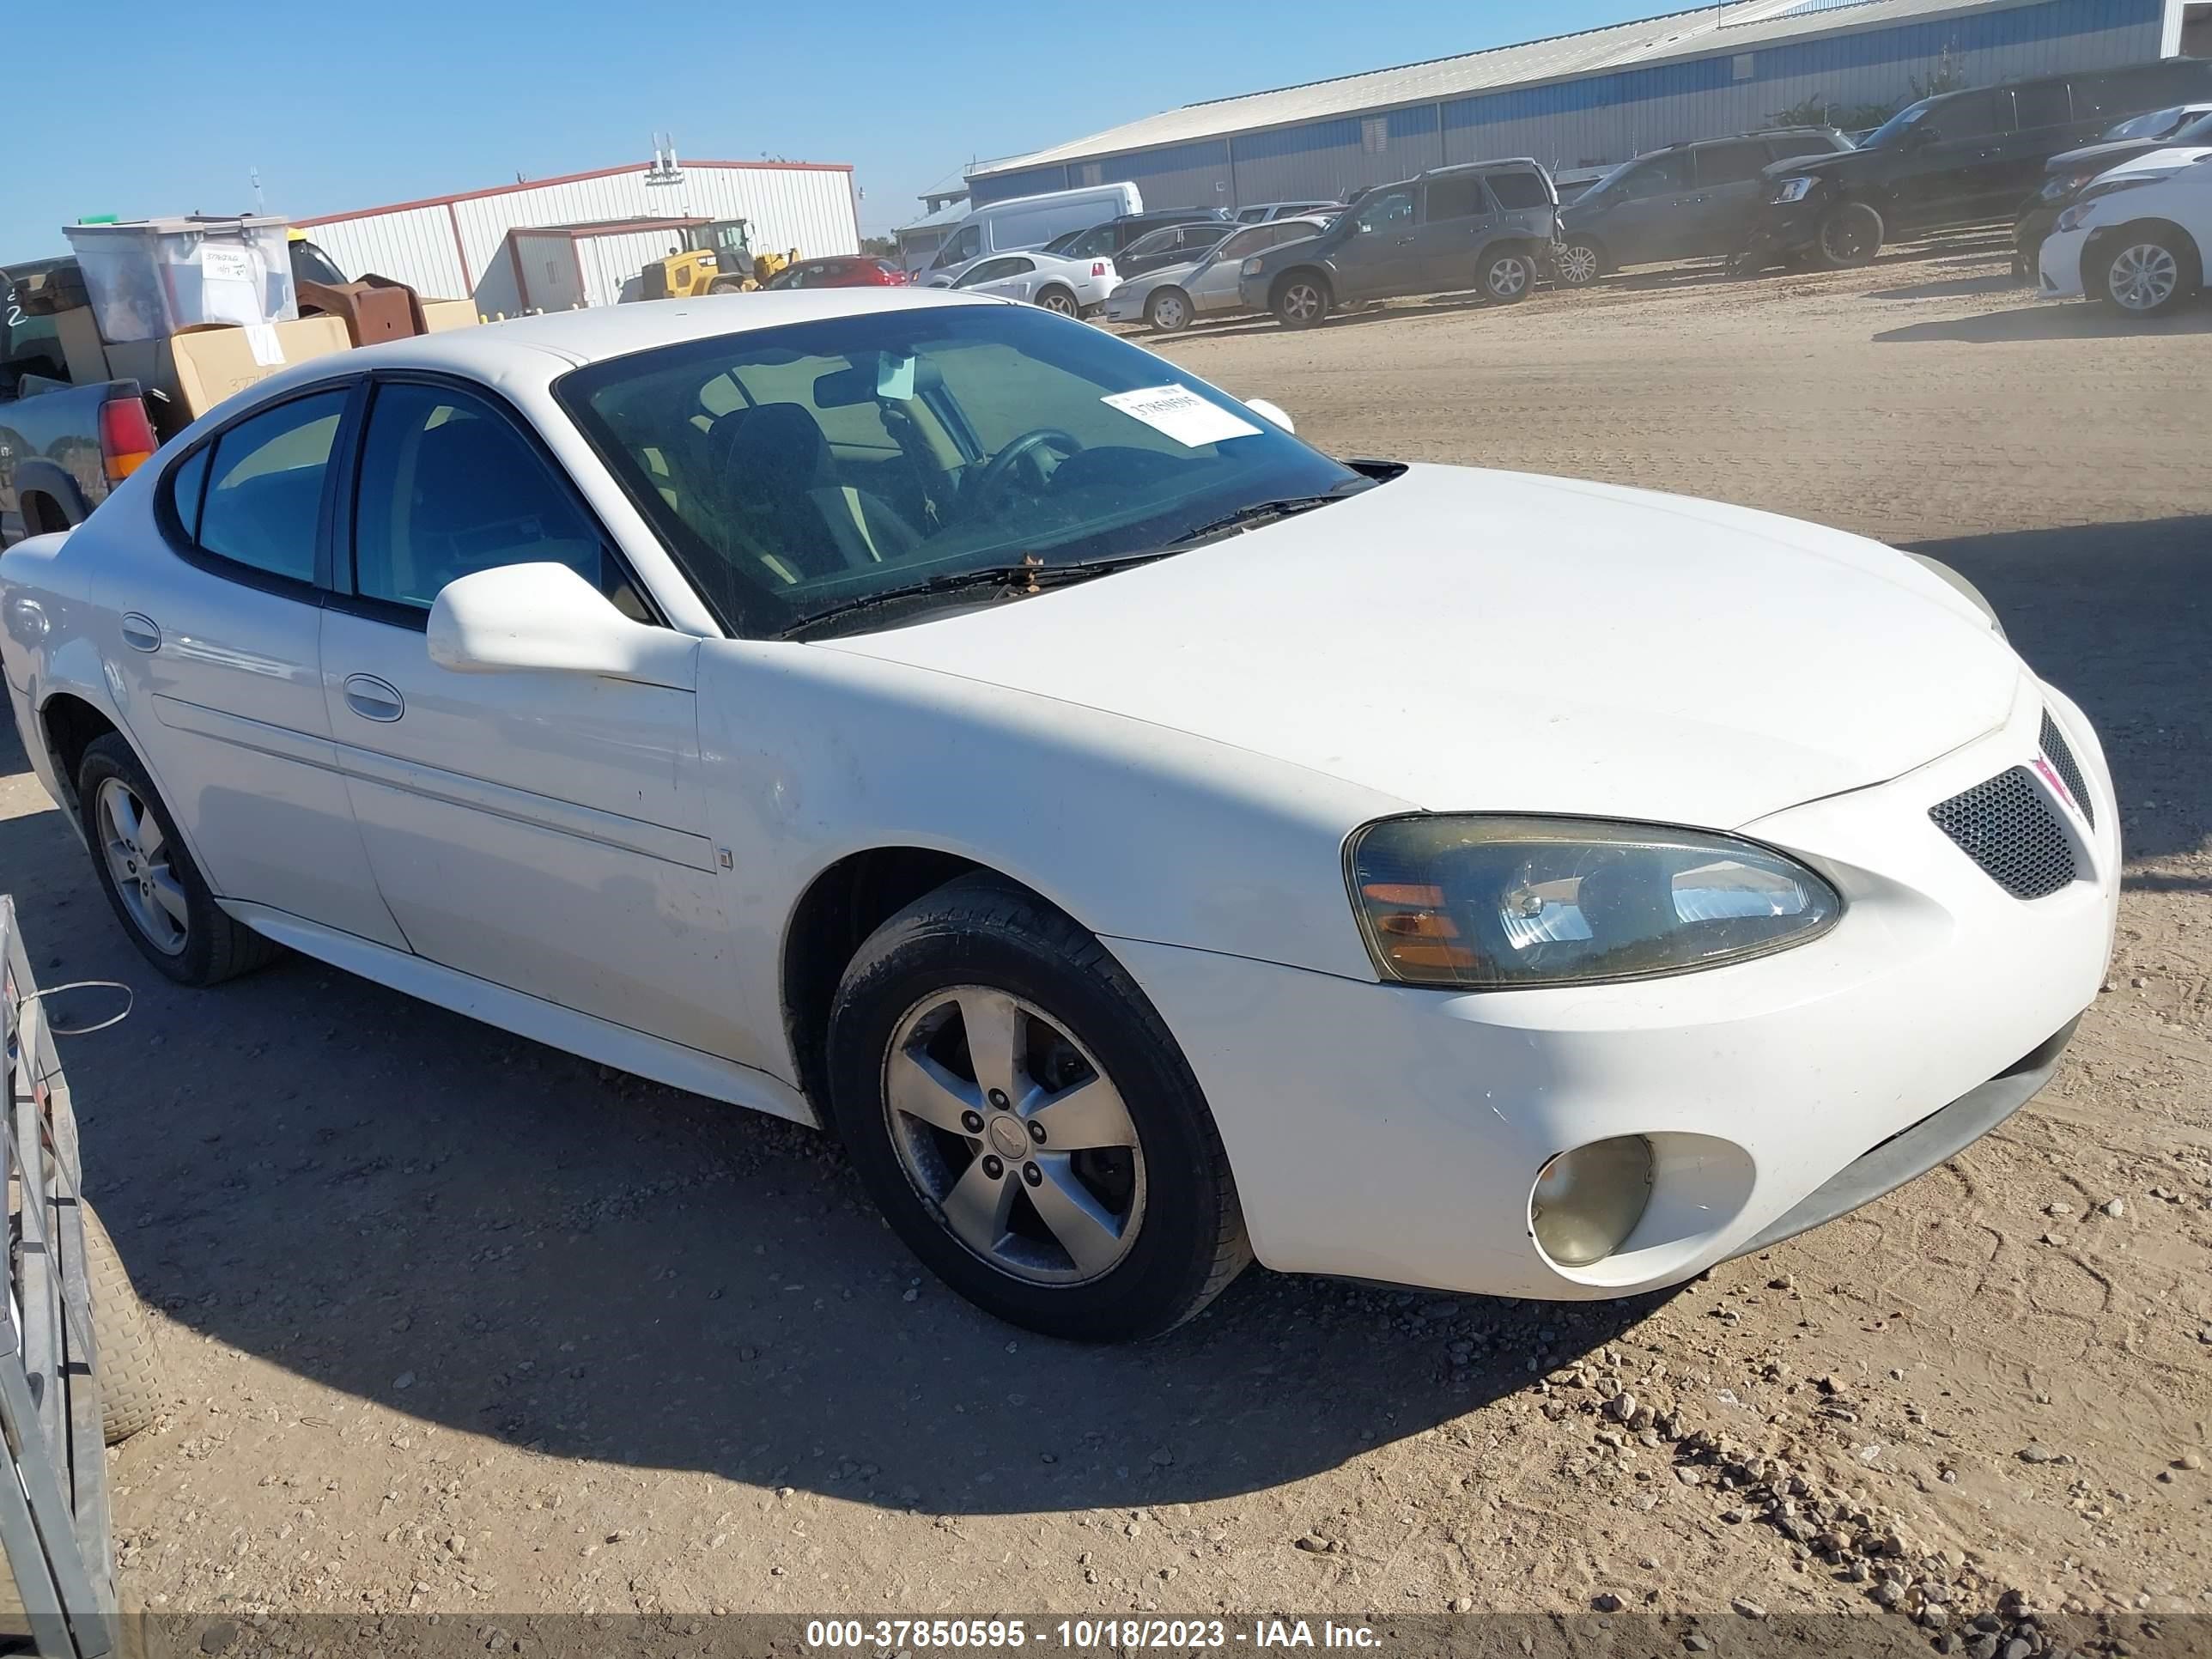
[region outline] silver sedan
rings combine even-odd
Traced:
[[[1199,318],[1224,316],[1247,311],[1237,293],[1239,265],[1244,258],[1267,249],[1316,235],[1328,226],[1330,216],[1306,216],[1245,227],[1232,233],[1200,259],[1155,270],[1117,284],[1107,301],[1106,319],[1114,322],[1144,322],[1156,331],[1177,332]]]

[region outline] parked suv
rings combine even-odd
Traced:
[[[1764,175],[1771,164],[1808,155],[1838,154],[1851,149],[1850,141],[1834,128],[1796,127],[1768,130],[1723,138],[1673,145],[1639,156],[1613,169],[1560,210],[1560,241],[1553,254],[1554,272],[1564,285],[1583,287],[1620,267],[1684,258],[1731,256],[1741,250],[1753,222],[1765,200]]]
[[[1768,201],[1753,227],[1745,262],[1754,264],[1807,260],[1838,266],[1865,265],[1899,231],[1939,228],[2010,216],[2040,185],[2050,157],[2087,141],[2124,116],[2212,96],[2212,60],[2172,58],[1940,94],[1913,104],[1893,117],[1851,152],[1770,168]]]
[[[2097,179],[2118,167],[2168,149],[2186,152],[2175,157],[2176,166],[2197,159],[2196,153],[2212,144],[2212,102],[2199,101],[2166,107],[2120,123],[2106,132],[2100,143],[2060,153],[2047,162],[2041,189],[2021,207],[2014,223],[2015,275],[2033,280],[2038,272],[2041,245],[2063,212]]]
[[[1285,245],[1245,259],[1239,272],[1239,297],[1248,308],[1270,310],[1285,327],[1314,326],[1342,303],[1471,288],[1494,302],[1517,302],[1531,291],[1557,231],[1557,194],[1549,175],[1538,161],[1524,158],[1438,167],[1402,182],[1373,188],[1318,236]]]

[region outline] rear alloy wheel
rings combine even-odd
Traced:
[[[1151,328],[1159,332],[1177,332],[1188,326],[1193,319],[1191,301],[1181,289],[1167,288],[1154,292],[1146,302],[1145,317]]]
[[[1079,316],[1079,307],[1075,295],[1065,288],[1054,287],[1044,289],[1037,297],[1036,303],[1044,308],[1063,316],[1074,317]]]
[[[1514,252],[1494,255],[1485,263],[1480,287],[1485,298],[1495,303],[1510,304],[1526,299],[1534,286],[1536,275],[1534,259],[1524,252]]]
[[[136,945],[164,975],[185,985],[210,986],[267,963],[281,948],[222,912],[194,864],[173,819],[135,754],[119,734],[109,733],[90,743],[80,764],[77,783],[81,825],[104,892]]]
[[[1880,213],[1867,203],[1848,202],[1836,208],[1822,221],[1818,241],[1824,261],[1832,268],[1853,268],[1865,265],[1874,259],[1883,242],[1887,229]]]
[[[2177,236],[2149,229],[2125,237],[2104,260],[2104,272],[2097,288],[2099,296],[2132,318],[2150,319],[2168,313],[2194,293],[2201,279],[2193,250]]]
[[[840,984],[830,1027],[832,1117],[864,1184],[901,1238],[948,1285],[993,1316],[1048,1335],[1085,1340],[1127,1340],[1169,1330],[1209,1302],[1250,1259],[1219,1133],[1187,1062],[1142,992],[1097,939],[1033,896],[979,875],[947,884],[883,925],[862,946]]]
[[[1273,312],[1283,326],[1297,329],[1313,327],[1327,319],[1334,301],[1328,284],[1319,276],[1300,272],[1285,280],[1275,292]]]
[[[1603,274],[1604,264],[1602,255],[1595,245],[1585,240],[1575,239],[1559,245],[1554,248],[1553,258],[1553,268],[1561,284],[1571,288],[1585,288],[1597,282]]]

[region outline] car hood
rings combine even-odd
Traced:
[[[1117,286],[1115,293],[1125,295],[1146,293],[1158,286],[1185,281],[1206,262],[1187,260],[1170,265],[1152,268],[1134,276],[1125,278]]]
[[[2046,164],[2046,173],[2068,173],[2094,166],[2098,171],[2160,148],[2157,141],[2136,139],[2102,142],[2064,151],[2051,157]]]
[[[1854,149],[1841,151],[1816,153],[1773,161],[1762,169],[1762,177],[1771,180],[1799,176],[1818,176],[1833,173],[1863,163],[1865,158],[1881,155],[1881,151],[1862,149]]]
[[[2023,670],[1978,612],[1939,579],[1886,546],[1809,525],[1700,501],[1522,475],[1421,465],[1357,496],[1131,572],[823,645],[1181,730],[1346,780],[1419,807],[1616,816],[1732,829],[1787,806],[1893,778],[1998,726],[2009,711]]]
[[[2105,167],[2099,175],[2100,180],[2135,176],[2157,176],[2173,173],[2212,157],[2212,146],[2191,146],[2155,147]]]

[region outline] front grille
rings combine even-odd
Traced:
[[[2057,723],[2047,711],[2043,717],[2039,740],[2042,751],[2057,774],[2086,820],[2093,829],[2095,824],[2094,809],[2078,763]]]
[[[2015,767],[1929,809],[1929,817],[1998,884],[2018,899],[2035,899],[2057,892],[2075,878],[2077,869],[2075,850],[2048,793],[2028,767]]]

